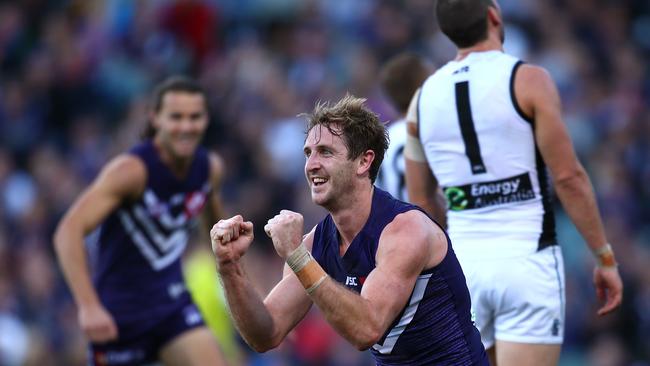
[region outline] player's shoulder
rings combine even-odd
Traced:
[[[120,193],[126,196],[135,195],[139,194],[143,190],[147,180],[147,169],[143,160],[136,155],[129,153],[122,153],[111,159],[103,168],[99,176],[95,181],[95,185],[106,188],[108,190]]]
[[[209,150],[207,153],[211,176],[216,176],[220,177],[223,175],[225,168],[225,164],[224,160],[221,155],[214,151]]]
[[[414,208],[398,214],[392,220],[384,229],[382,235],[386,234],[400,236],[425,239],[432,234],[436,232],[436,227],[437,227],[427,215],[418,209]]]
[[[545,83],[552,82],[551,74],[543,67],[538,65],[527,63],[523,63],[518,67],[516,77],[516,81],[522,85],[527,85],[532,87],[541,83]]]
[[[546,103],[550,100],[558,100],[558,94],[557,88],[549,72],[544,68],[537,65],[523,63],[517,70],[515,75],[513,75],[514,81],[514,91],[521,106],[526,112],[533,107],[526,107],[542,103]]]
[[[387,251],[398,250],[401,256],[422,261],[422,270],[436,264],[431,262],[431,254],[435,252],[437,248],[442,248],[445,244],[441,238],[446,237],[442,231],[428,216],[418,209],[412,209],[399,214],[383,229],[379,242],[382,251]]]
[[[142,158],[137,155],[130,153],[121,153],[108,161],[103,170],[110,173],[130,175],[146,174],[146,165]]]

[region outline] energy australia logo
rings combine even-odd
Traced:
[[[535,198],[535,194],[533,190],[531,181],[528,172],[520,175],[507,178],[495,181],[482,182],[444,188],[444,193],[447,199],[448,209],[454,211],[458,211],[481,208],[522,201],[531,200]]]
[[[458,187],[449,187],[445,188],[444,192],[447,199],[447,208],[451,210],[458,211],[463,210],[467,207],[468,203],[467,196],[462,188]]]

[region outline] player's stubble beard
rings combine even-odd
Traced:
[[[335,173],[329,176],[325,192],[319,192],[320,197],[314,195],[312,190],[312,201],[316,204],[331,212],[335,211],[343,206],[345,206],[346,202],[352,202],[352,198],[348,197],[354,191],[353,182],[353,161],[346,161],[343,166],[339,167]]]
[[[175,137],[170,131],[158,131],[158,136],[156,136],[160,148],[164,150],[167,156],[171,159],[170,163],[177,165],[186,165],[192,160],[200,141],[200,137],[192,136],[194,140],[191,149],[176,145],[188,143],[181,141],[181,136],[176,135]]]

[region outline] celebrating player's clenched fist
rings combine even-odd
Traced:
[[[267,234],[271,239],[278,255],[284,259],[286,259],[293,250],[297,248],[302,241],[303,231],[303,217],[301,214],[288,210],[282,210],[279,214],[269,220],[264,229]]]
[[[254,237],[253,232],[253,224],[249,221],[245,221],[240,214],[229,219],[218,221],[211,229],[210,234],[213,251],[217,259],[218,265],[222,265],[231,262],[236,262],[244,255],[251,243]]]

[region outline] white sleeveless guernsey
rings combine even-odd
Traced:
[[[522,61],[499,51],[470,53],[464,60],[449,62],[424,82],[418,104],[418,119],[419,135],[430,167],[444,191],[448,202],[448,220],[449,232],[459,256],[508,257],[524,255],[556,244],[553,213],[549,198],[546,169],[534,139],[534,123],[521,112],[514,96],[514,76]]]
[[[394,197],[403,201],[408,201],[408,195],[405,182],[405,173],[404,150],[407,135],[406,120],[402,118],[393,123],[387,128],[390,142],[389,146],[385,153],[384,159],[379,171],[375,185],[388,192]]]

